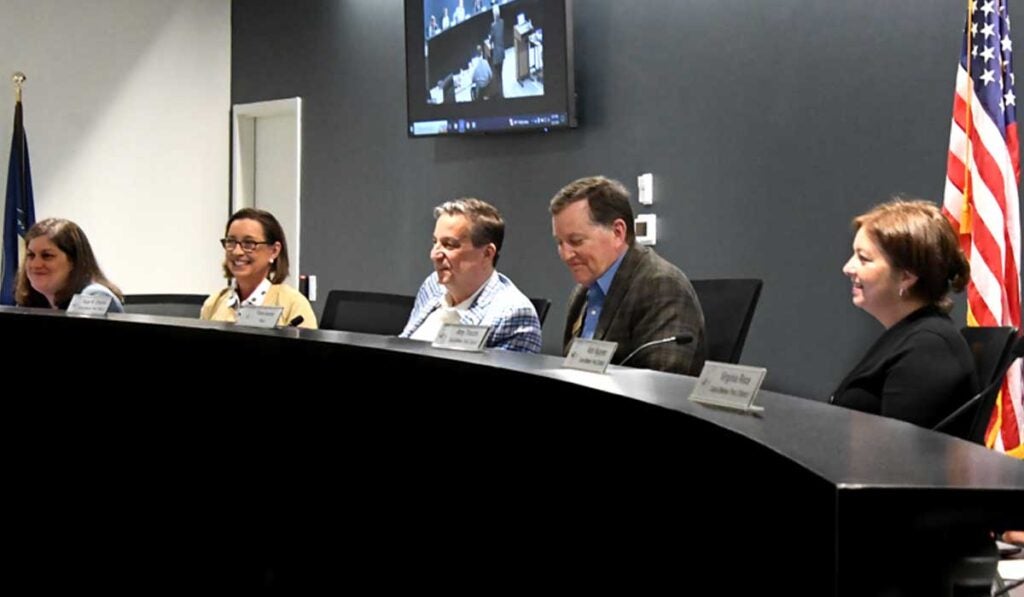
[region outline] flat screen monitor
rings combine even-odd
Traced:
[[[408,131],[412,137],[498,133],[572,128],[577,125],[573,67],[572,0],[405,0]]]

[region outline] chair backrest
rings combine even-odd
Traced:
[[[548,300],[543,298],[530,298],[531,301],[537,313],[542,328],[546,317],[552,303]]]
[[[206,295],[190,294],[135,294],[125,296],[124,308],[126,313],[198,318],[203,304],[207,297]]]
[[[759,279],[706,279],[691,281],[700,302],[705,317],[705,338],[708,360],[730,363],[738,363],[763,285],[763,281]]]
[[[398,335],[403,330],[412,310],[415,298],[411,296],[371,292],[332,290],[328,294],[323,316],[319,323],[320,329],[336,330],[387,335]]]
[[[983,388],[994,381],[997,375],[1001,380],[1004,361],[1008,358],[1016,336],[1016,329],[1010,326],[1000,327],[972,327],[968,326],[960,329],[973,354],[979,383]]]
[[[1013,361],[1024,356],[1024,337],[1017,337],[1008,354],[998,368],[990,385],[982,390],[973,418],[972,423],[965,438],[969,441],[985,445],[985,433],[994,408],[997,396],[1003,384],[1006,372]]]
[[[978,444],[984,444],[984,435],[998,394],[1007,370],[1012,362],[1024,354],[1024,337],[1017,337],[1017,330],[1012,327],[965,327],[960,330],[971,349],[974,356],[976,373],[982,390],[933,428]]]

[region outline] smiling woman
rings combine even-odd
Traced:
[[[220,241],[225,251],[224,273],[229,282],[227,287],[207,298],[201,310],[201,319],[236,322],[240,308],[250,306],[279,306],[283,308],[278,324],[285,326],[298,319],[298,327],[317,328],[316,317],[308,300],[299,292],[283,283],[289,273],[288,249],[283,228],[275,217],[267,211],[246,207],[233,214],[227,224],[225,235]]]
[[[841,270],[851,281],[852,303],[877,319],[886,329],[861,361],[842,382],[832,397],[833,404],[903,420],[931,428],[974,394],[978,384],[972,355],[966,342],[947,315],[952,303],[948,296],[951,291],[960,292],[966,285],[970,268],[950,225],[935,205],[925,201],[895,200],[881,205],[854,219],[853,254]]]
[[[48,218],[33,225],[26,235],[26,253],[18,274],[15,302],[20,306],[66,309],[75,294],[102,295],[112,298],[107,312],[123,312],[123,296],[118,288],[106,278],[99,266],[84,231],[72,221],[58,218]]]

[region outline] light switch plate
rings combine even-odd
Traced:
[[[653,177],[651,173],[645,173],[638,176],[638,200],[641,205],[653,205]]]

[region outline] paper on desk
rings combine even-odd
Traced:
[[[1024,559],[1016,559],[1014,560],[1001,560],[998,565],[998,570],[999,576],[1005,580],[1018,580],[1024,578]]]

